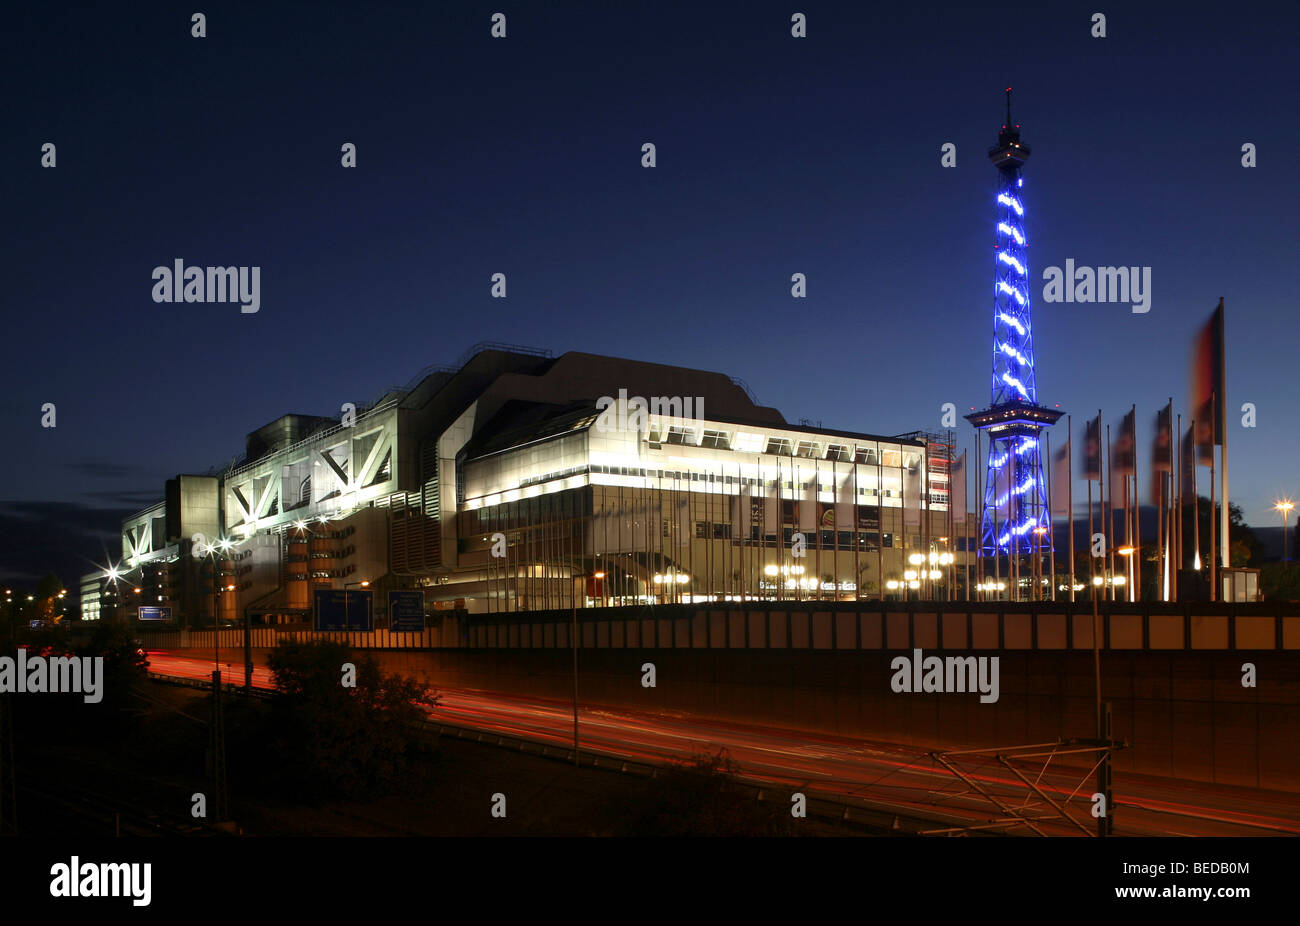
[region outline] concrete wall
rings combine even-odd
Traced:
[[[855,609],[788,605],[772,609],[615,609],[580,612],[580,696],[585,703],[644,710],[682,711],[708,717],[910,744],[924,750],[1003,746],[1095,736],[1091,614],[1005,605],[987,610]],[[1219,605],[1138,613],[1119,608],[1103,617],[1102,696],[1111,703],[1115,737],[1132,745],[1116,754],[1116,770],[1243,786],[1300,792],[1300,616],[1280,607]],[[493,621],[453,612],[423,634],[330,634],[355,646],[388,647],[375,653],[387,669],[417,676],[434,686],[481,689],[565,701],[572,695],[571,614],[546,612]],[[986,705],[977,694],[904,694],[891,690],[892,660],[915,647],[948,655],[998,656],[1000,699]],[[211,648],[212,633],[150,636],[150,646]],[[252,631],[254,646],[269,646],[285,636],[309,640],[311,633],[283,634],[264,628]],[[659,686],[641,688],[641,665],[655,663]],[[1242,664],[1255,666],[1257,686],[1242,687]],[[222,646],[243,646],[240,632],[222,632]]]

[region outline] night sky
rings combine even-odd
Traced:
[[[1170,396],[1185,415],[1191,336],[1225,297],[1232,494],[1252,524],[1275,525],[1274,498],[1300,494],[1296,315],[1300,132],[1296,118],[1295,6],[1236,4],[1208,8],[1041,4],[1022,9],[747,3],[298,4],[198,3],[130,3],[61,12],[36,3],[5,14],[5,361],[0,377],[6,451],[0,458],[0,575],[87,571],[121,514],[161,499],[166,477],[230,462],[250,430],[287,412],[335,415],[484,340],[599,353],[719,371],[746,379],[764,405],[835,428],[887,434],[938,426],[943,402],[964,411],[989,403],[995,173],[986,156],[1003,119],[1003,87],[1015,87],[1013,116],[1034,152],[1023,174],[1040,402],[1073,412],[1076,435],[1099,407],[1112,425],[1137,402],[1141,467],[1147,466],[1153,412]],[[189,264],[260,266],[261,311],[244,315],[235,304],[155,304],[151,271],[180,257]],[[1134,315],[1127,304],[1046,304],[1042,295],[1044,266],[1151,266],[1151,312]],[[792,11],[808,14],[807,39],[790,37]],[[490,298],[490,276],[507,273],[508,299]],[[808,299],[790,297],[792,273],[807,274]],[[1258,428],[1241,428],[1241,403],[1257,404]],[[507,39],[489,37],[494,11],[507,14]],[[1107,37],[1091,37],[1093,8],[1107,13]],[[207,38],[190,37],[193,10],[207,14]],[[658,167],[641,168],[641,144],[657,145]],[[340,167],[342,143],[357,145],[357,168]],[[939,166],[943,143],[957,145],[957,168]],[[45,402],[57,404],[57,428],[40,427]],[[57,167],[40,167],[43,143],[57,145]],[[1257,145],[1258,167],[1240,165],[1245,142]]]

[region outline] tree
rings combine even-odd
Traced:
[[[1199,534],[1202,563],[1207,564],[1210,553],[1211,523],[1213,518],[1213,530],[1217,538],[1221,505],[1217,500],[1212,509],[1208,497],[1198,496],[1195,508],[1189,500],[1182,507],[1183,527],[1182,531],[1183,547],[1189,564],[1197,548],[1196,539]],[[1263,550],[1252,529],[1244,520],[1242,509],[1237,504],[1229,503],[1229,539],[1230,561],[1233,566],[1257,565],[1263,561]]]
[[[267,659],[276,684],[271,717],[272,752],[298,792],[312,799],[331,797],[363,798],[381,795],[400,782],[421,749],[419,726],[439,697],[413,678],[383,673],[371,655],[357,657],[347,645],[331,642],[296,643],[282,641]]]
[[[1288,601],[1300,600],[1300,564],[1292,562],[1284,563],[1272,562],[1263,564],[1260,577],[1260,589],[1265,599],[1275,601],[1281,600]]]

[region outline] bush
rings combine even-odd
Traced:
[[[737,767],[723,749],[716,753],[697,755],[693,760],[672,765],[653,780],[643,803],[633,803],[625,817],[627,834],[643,836],[734,836],[791,835],[795,832],[788,806],[779,802],[759,803],[754,793],[735,780]]]
[[[1291,601],[1300,600],[1300,564],[1292,563],[1271,562],[1261,566],[1260,588],[1266,601]]]
[[[296,643],[281,642],[267,659],[276,684],[270,719],[271,753],[294,793],[313,801],[329,798],[359,799],[380,796],[392,790],[410,770],[412,763],[424,753],[422,736],[417,726],[439,699],[416,680],[404,676],[384,674],[371,656],[356,657],[348,646],[331,642]],[[355,668],[355,687],[343,687],[343,666],[350,662]]]

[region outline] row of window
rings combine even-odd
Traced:
[[[777,480],[760,479],[755,477],[734,476],[707,472],[703,473],[697,472],[662,470],[643,468],[593,465],[586,468],[591,473],[660,479],[744,486],[766,489],[777,489]],[[865,496],[899,497],[901,493],[896,490],[858,486],[858,495]],[[781,487],[787,490],[810,490],[815,487],[812,480],[795,483],[793,479],[781,481]],[[835,492],[834,488],[828,484],[817,484],[818,491]],[[559,477],[554,474],[540,477],[534,477],[534,481],[546,481]]]
[[[651,428],[646,439],[652,449],[661,449],[663,444],[699,446],[714,449],[733,450],[744,453],[755,453],[839,462],[851,462],[897,468],[904,464],[901,450],[881,450],[877,447],[827,443],[824,450],[820,441],[772,437],[738,431],[734,443],[728,432],[704,428],[697,445],[694,427],[674,426]],[[907,463],[910,468],[919,465],[920,453],[908,453]]]

